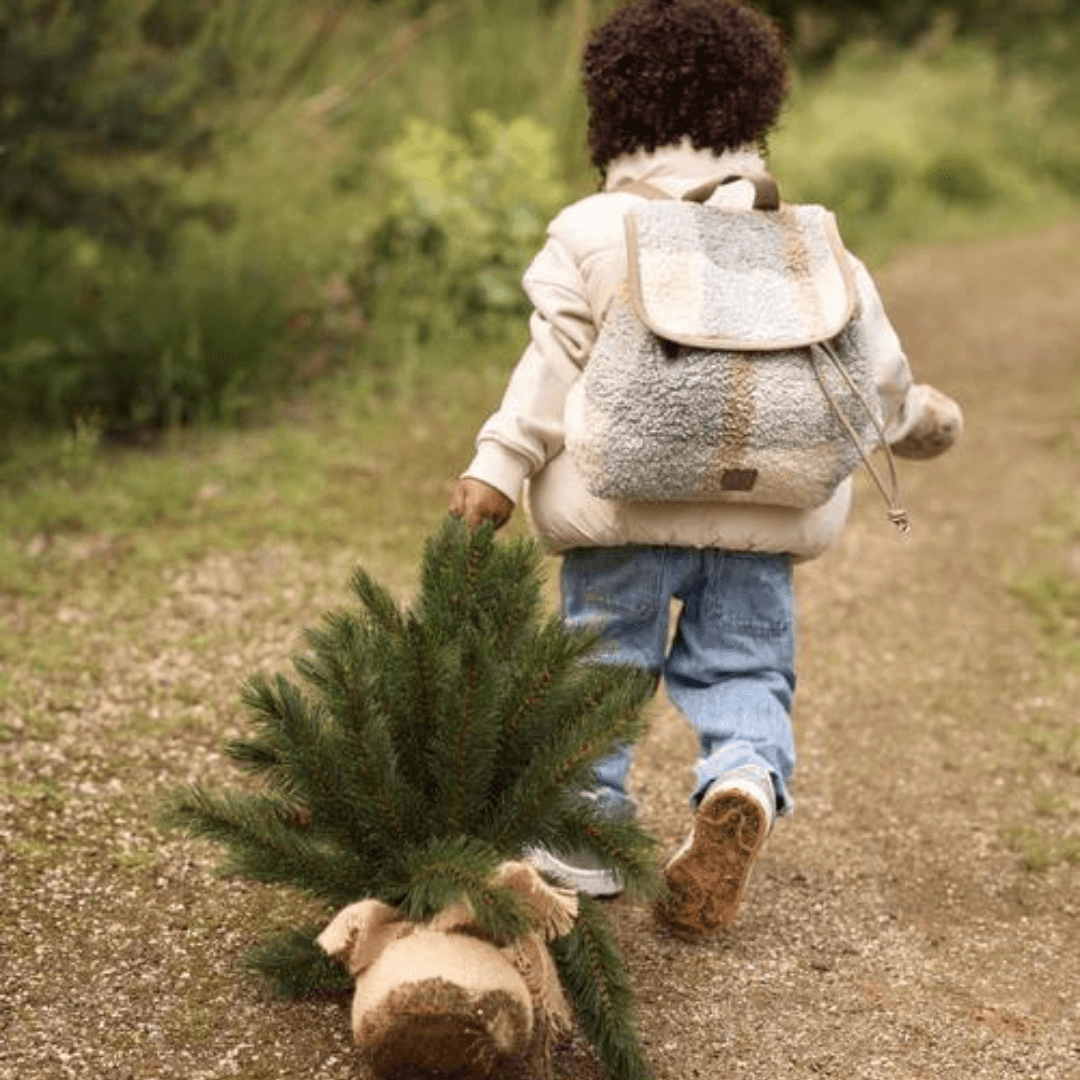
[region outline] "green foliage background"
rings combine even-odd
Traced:
[[[33,430],[82,428],[130,438],[193,422],[245,420],[312,384],[332,382],[337,394],[403,393],[457,366],[512,361],[521,343],[524,310],[518,280],[555,209],[597,185],[587,159],[576,61],[589,29],[614,5],[610,0],[324,0],[68,0],[0,0],[0,417],[10,442]],[[772,160],[788,198],[824,202],[838,211],[848,244],[873,262],[903,243],[1019,227],[1074,211],[1080,191],[1080,153],[1074,135],[1080,102],[1071,73],[1078,52],[1080,5],[1074,0],[947,0],[865,5],[842,0],[774,0],[764,5],[787,27],[798,70],[792,102],[772,143]]]

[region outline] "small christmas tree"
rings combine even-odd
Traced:
[[[655,680],[640,669],[590,662],[598,638],[544,614],[541,596],[542,551],[533,540],[496,542],[490,525],[474,531],[451,518],[426,544],[419,593],[407,610],[361,569],[350,582],[359,608],[333,612],[305,635],[309,651],[292,661],[300,679],[254,677],[243,692],[255,731],[227,745],[232,760],[264,780],[261,790],[213,792],[196,785],[177,797],[173,817],[194,833],[226,845],[225,872],[294,887],[335,907],[355,905],[366,928],[391,909],[412,927],[457,911],[473,936],[499,947],[524,942],[537,927],[508,866],[538,847],[561,853],[587,852],[621,875],[630,893],[653,896],[657,887],[653,841],[632,819],[607,817],[583,793],[593,786],[591,769],[617,742],[638,738]],[[595,900],[577,896],[576,920],[560,924],[549,953],[583,1029],[612,1075],[627,1080],[649,1075],[636,1035],[630,988],[603,912]],[[320,926],[307,925],[262,945],[249,960],[281,993],[296,996],[350,985],[348,975],[319,945]],[[359,901],[377,901],[375,916]]]

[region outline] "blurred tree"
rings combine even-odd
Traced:
[[[180,204],[162,181],[137,167],[147,155],[191,166],[209,156],[213,128],[199,108],[211,94],[229,87],[233,72],[225,45],[231,0],[0,0],[0,215],[13,224],[35,223],[52,230],[75,225],[104,240],[161,252],[176,221],[196,214],[220,226],[228,221],[222,206]]]
[[[800,66],[826,67],[846,42],[862,37],[876,38],[894,46],[909,47],[936,33],[942,36],[976,36],[1000,50],[1004,58],[1045,65],[1066,54],[1074,60],[1080,51],[1080,0],[745,0],[777,20]],[[610,10],[629,0],[539,0],[543,11],[572,6],[586,10],[588,24],[596,26]],[[431,6],[432,0],[395,0],[419,8]],[[385,3],[389,0],[353,0],[365,3]]]
[[[873,36],[901,47],[911,46],[936,31],[958,36],[977,36],[995,46],[1008,60],[1016,56],[1039,63],[1068,50],[1075,57],[1077,50],[1076,28],[1080,27],[1080,0],[755,0],[756,5],[779,21],[799,60],[811,66],[821,66],[831,61],[846,41],[862,36]]]

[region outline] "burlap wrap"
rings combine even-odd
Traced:
[[[354,1035],[361,1044],[372,1029],[370,1015],[407,985],[425,980],[452,983],[463,991],[477,996],[498,993],[518,998],[528,993],[520,1031],[516,1032],[514,1045],[527,1043],[532,1037],[535,1017],[544,1025],[545,1042],[569,1030],[573,1015],[546,943],[571,931],[578,912],[576,893],[550,885],[527,863],[509,860],[501,865],[491,883],[515,892],[534,927],[532,932],[505,945],[485,941],[473,911],[466,903],[454,903],[424,924],[408,920],[394,907],[375,899],[361,900],[341,910],[316,940],[326,953],[343,961],[357,982],[353,1010]]]

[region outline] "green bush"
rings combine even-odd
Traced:
[[[788,199],[824,203],[837,213],[843,236],[855,251],[874,262],[888,255],[901,244],[981,235],[998,228],[1035,227],[1071,209],[1080,186],[1080,161],[1075,150],[1075,120],[1061,104],[1050,109],[1056,86],[1037,75],[1020,71],[1006,75],[989,47],[954,43],[932,55],[903,54],[867,42],[843,52],[828,72],[799,77],[781,128],[772,141],[772,162]]]
[[[831,181],[822,201],[831,206],[841,206],[847,214],[869,216],[883,213],[890,207],[906,169],[905,163],[895,155],[883,150],[865,150],[840,154],[833,164]]]
[[[923,171],[922,180],[928,190],[946,203],[963,204],[976,207],[991,203],[995,194],[995,185],[987,167],[976,156],[957,150],[946,150],[937,156]]]
[[[173,257],[161,265],[138,251],[118,251],[75,232],[48,235],[36,229],[6,229],[0,237],[0,417],[7,426],[68,425],[88,418],[112,435],[206,419],[236,419],[248,405],[285,385],[290,374],[281,354],[286,332],[287,281],[273,265],[241,253],[230,258],[227,246],[194,230]]]
[[[467,136],[459,136],[422,118],[410,118],[400,139],[385,153],[381,167],[389,191],[386,214],[370,236],[361,272],[370,318],[387,345],[402,335],[421,344],[447,333],[483,336],[504,330],[509,319],[520,320],[530,309],[520,286],[521,274],[544,242],[547,222],[570,197],[568,186],[557,174],[552,133],[531,118],[521,117],[504,124],[488,111],[473,114]]]
[[[214,161],[215,136],[232,123],[231,98],[257,37],[252,30],[277,0],[78,0],[0,0],[0,370],[0,425],[5,430],[73,424],[81,418],[110,433],[166,426],[205,417],[234,417],[262,392],[280,387],[289,368],[279,363],[287,277],[264,253],[227,234],[236,219],[233,201],[191,186],[194,169]]]
[[[177,221],[214,212],[215,208],[184,204],[162,177],[139,167],[143,156],[182,162],[186,167],[208,158],[220,109],[208,107],[232,85],[233,69],[226,45],[227,31],[239,18],[236,0],[80,0],[76,3],[57,3],[46,0],[0,0],[0,140],[4,166],[0,173],[0,213],[5,221],[58,230],[73,226],[112,242],[162,252]]]

